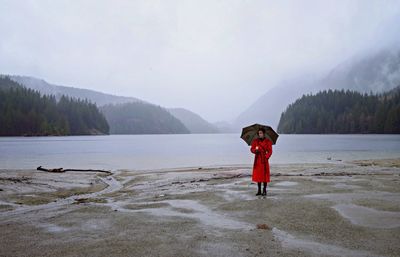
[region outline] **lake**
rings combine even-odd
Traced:
[[[0,137],[0,169],[29,169],[41,166],[53,168],[57,167],[72,168],[130,169],[139,170],[190,167],[230,165],[251,165],[253,161],[253,156],[245,142],[241,139],[239,134],[187,134],[183,135],[126,135],[92,136],[46,137]],[[273,146],[273,154],[270,160],[271,164],[296,163],[322,163],[366,159],[396,158],[400,157],[400,135],[280,135],[277,144]]]

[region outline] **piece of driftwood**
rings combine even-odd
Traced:
[[[51,169],[43,168],[42,166],[39,166],[38,168],[37,166],[37,170],[56,173],[61,173],[69,171],[87,172],[100,172],[110,174],[112,174],[112,172],[107,170],[91,169],[71,169],[55,168]]]
[[[60,168],[48,169],[42,167],[42,166],[38,166],[40,167],[37,167],[37,170],[43,171],[57,173],[61,173],[66,171],[62,169],[64,168]]]

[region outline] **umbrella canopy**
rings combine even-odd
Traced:
[[[271,140],[273,144],[276,144],[276,142],[279,136],[273,129],[269,126],[258,124],[253,124],[253,125],[243,128],[242,131],[241,138],[249,145],[251,145],[252,141],[256,138],[258,137],[258,131],[261,127],[265,129],[265,137],[266,137]]]

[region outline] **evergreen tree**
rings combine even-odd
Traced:
[[[323,91],[313,95],[304,95],[293,103],[288,106],[286,110],[282,113],[278,127],[279,133],[299,133],[303,134],[326,133],[400,133],[400,87],[386,93],[382,94],[362,94],[354,91],[334,90]]]
[[[27,135],[31,136],[54,135],[74,135],[97,134],[109,134],[109,126],[104,116],[98,109],[96,105],[85,100],[75,99],[69,98],[64,96],[57,102],[54,96],[41,95],[39,92],[25,88],[5,76],[0,76],[0,136],[16,136]]]

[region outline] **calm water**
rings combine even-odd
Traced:
[[[100,136],[48,137],[6,137],[0,138],[0,168],[35,168],[40,165],[47,167],[119,169],[123,168],[134,169],[156,169],[180,167],[192,167],[245,164],[243,165],[252,165],[253,157],[248,146],[240,139],[238,134],[190,134],[188,135],[122,135]],[[284,163],[337,162],[336,160],[345,160],[389,158],[400,157],[400,135],[281,135],[277,144],[273,148],[272,164]],[[332,157],[331,161],[326,159]]]

